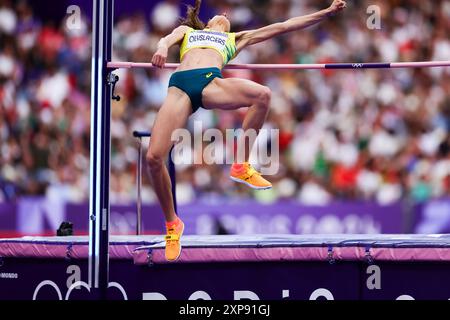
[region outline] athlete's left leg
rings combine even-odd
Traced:
[[[203,90],[203,104],[206,109],[234,110],[240,108],[247,107],[248,111],[242,125],[244,131],[253,130],[258,134],[266,119],[269,111],[269,105],[271,97],[271,90],[267,87],[249,80],[234,78],[222,79],[216,78]],[[248,161],[252,147],[255,141],[254,136],[249,134],[250,139],[246,139],[246,141],[241,141],[239,145],[243,147],[244,161]]]
[[[210,109],[233,110],[245,107],[249,108],[248,112],[243,122],[243,126],[244,134],[238,138],[238,156],[243,154],[243,158],[233,165],[231,169],[230,177],[235,181],[243,183],[255,189],[266,189],[271,188],[272,184],[262,177],[248,162],[251,151],[257,136],[264,123],[269,111],[269,105],[271,96],[271,92],[269,88],[249,80],[234,78],[224,79],[216,78],[203,90],[203,104],[206,109]]]

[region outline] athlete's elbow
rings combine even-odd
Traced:
[[[277,33],[282,34],[290,31],[292,27],[292,19],[289,19],[289,20],[279,23],[276,24],[276,27]]]

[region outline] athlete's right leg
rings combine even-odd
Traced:
[[[146,157],[153,185],[154,190],[157,196],[165,216],[167,233],[165,239],[166,241],[165,254],[167,260],[172,261],[177,260],[181,253],[181,244],[180,239],[184,230],[184,224],[177,216],[173,203],[173,199],[171,189],[171,182],[165,162],[173,144],[171,137],[173,132],[177,129],[184,127],[192,111],[191,101],[185,93],[179,89],[174,87],[170,87],[165,102],[159,111],[152,130],[152,135],[150,145]]]
[[[172,134],[176,129],[183,128],[192,112],[192,106],[189,98],[184,92],[179,89],[174,87],[170,87],[165,101],[159,111],[154,124],[152,131],[151,141],[149,147],[146,158],[152,181],[153,187],[165,216],[166,222],[170,222],[175,221],[177,217],[173,203],[173,199],[171,191],[171,182],[165,162],[173,144],[171,138]]]

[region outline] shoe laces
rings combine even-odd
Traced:
[[[172,227],[167,229],[167,235],[171,235],[176,234],[175,227]],[[177,241],[178,240],[170,239],[166,239],[166,242],[168,246],[175,245]]]
[[[261,176],[261,173],[254,168],[250,163],[245,163],[245,164],[247,171],[250,171],[249,178],[250,178],[254,175],[256,174],[257,175]]]

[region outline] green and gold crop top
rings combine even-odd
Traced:
[[[192,49],[197,48],[207,48],[215,50],[222,55],[223,59],[223,65],[225,65],[235,56],[236,50],[235,33],[229,33],[214,31],[208,29],[202,30],[196,30],[189,28],[185,35],[180,48],[180,62],[186,53]]]

